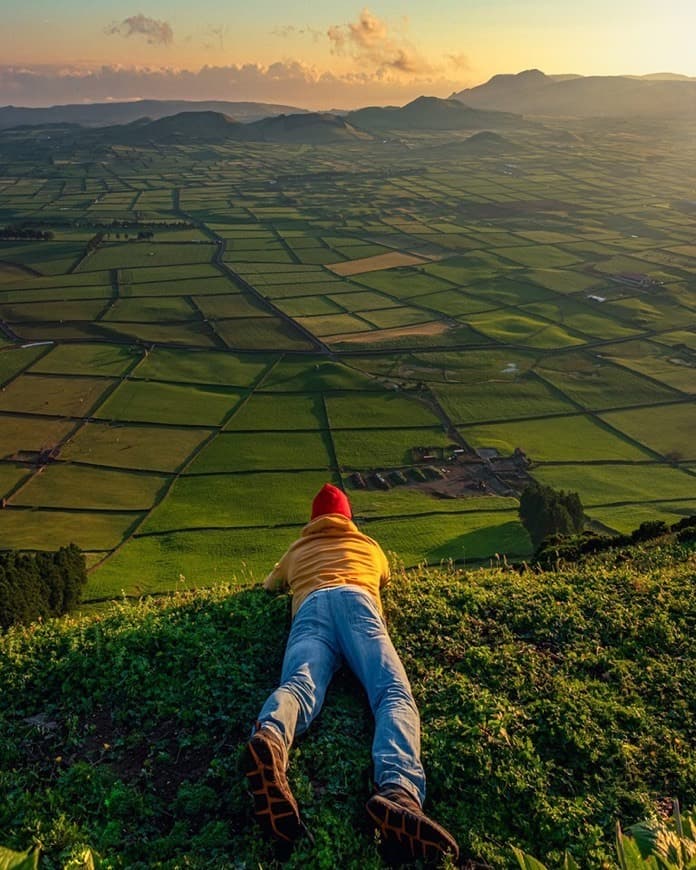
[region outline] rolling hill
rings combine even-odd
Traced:
[[[463,105],[459,100],[422,96],[402,107],[368,107],[348,113],[347,118],[349,122],[365,129],[378,131],[391,130],[416,130],[449,131],[498,128],[502,128],[519,125],[522,121],[519,116],[505,112],[481,110]]]
[[[580,867],[613,867],[615,827],[658,815],[676,796],[686,809],[696,801],[694,730],[696,691],[689,663],[696,654],[693,546],[664,538],[657,545],[623,549],[554,571],[517,571],[504,565],[474,571],[445,567],[396,573],[383,598],[391,635],[410,677],[421,714],[429,812],[453,832],[469,865],[502,870],[516,865],[511,849],[518,846],[557,867],[567,846]],[[204,867],[277,866],[251,815],[251,803],[236,763],[256,713],[279,673],[289,619],[288,597],[269,597],[259,585],[231,586],[112,606],[107,612],[17,627],[0,638],[0,781],[0,845],[21,851],[40,843],[42,867],[94,866],[83,858],[87,844],[112,867]],[[287,864],[288,870],[310,867],[384,868],[363,806],[371,786],[371,714],[356,681],[345,671],[337,675],[320,718],[291,755],[289,777],[311,836],[300,838]]]
[[[326,144],[356,140],[368,140],[372,138],[371,134],[359,128],[348,120],[330,113],[308,113],[300,114],[280,115],[263,119],[247,125],[243,135],[247,138],[257,141],[320,144]]]
[[[452,94],[451,98],[476,109],[523,113],[529,115],[548,115],[594,117],[693,117],[696,110],[696,80],[666,74],[644,77],[618,76],[548,76],[536,68],[513,75],[496,75],[484,84]]]
[[[184,112],[216,112],[232,116],[241,121],[250,122],[281,113],[303,113],[303,109],[290,106],[244,101],[233,102],[221,101],[152,100],[136,100],[138,101],[59,105],[42,108],[33,108],[9,106],[0,107],[0,130],[21,125],[33,125],[59,123],[75,123],[83,126],[94,127],[128,124],[140,118],[148,118],[154,120]]]

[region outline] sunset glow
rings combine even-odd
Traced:
[[[374,103],[402,103],[422,93],[443,96],[486,80],[494,74],[536,67],[549,74],[615,75],[666,72],[696,76],[692,37],[696,23],[696,8],[690,0],[613,0],[588,0],[581,4],[533,0],[439,0],[434,4],[386,1],[366,7],[335,0],[313,7],[294,1],[261,0],[247,5],[200,0],[194,4],[180,0],[154,0],[146,5],[129,7],[109,0],[90,5],[82,0],[66,0],[58,5],[42,0],[30,0],[4,8],[0,38],[0,104],[31,105],[113,99],[159,98],[261,100],[319,108],[352,107]]]

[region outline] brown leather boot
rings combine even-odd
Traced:
[[[445,853],[450,853],[454,861],[458,860],[459,850],[457,842],[446,830],[427,817],[423,812],[419,801],[404,789],[396,785],[387,785],[380,789],[368,800],[365,808],[381,833],[385,846],[395,848],[400,858],[405,861],[419,859],[430,861],[439,860]]]
[[[285,844],[292,844],[300,833],[302,828],[298,806],[290,788],[285,773],[288,761],[287,750],[280,736],[271,728],[262,726],[255,732],[247,746],[246,756],[243,761],[243,770],[249,781],[249,785],[254,801],[254,813],[266,834]]]

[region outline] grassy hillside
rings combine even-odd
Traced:
[[[445,568],[398,571],[384,599],[390,630],[409,672],[422,714],[424,759],[429,777],[428,810],[456,834],[465,856],[495,868],[513,867],[512,847],[520,847],[557,867],[567,846],[581,867],[614,868],[613,827],[656,816],[671,797],[690,807],[696,802],[696,605],[694,548],[666,539],[652,545],[616,553],[554,573],[516,572],[504,564],[471,572]],[[239,755],[253,719],[277,679],[289,621],[289,602],[248,584],[117,606],[105,613],[11,630],[0,642],[0,844],[19,850],[41,844],[41,867],[62,868],[88,844],[101,855],[106,867],[274,867],[274,851],[259,835],[238,769]],[[293,751],[290,778],[315,841],[300,840],[287,867],[382,867],[362,805],[370,792],[370,713],[360,688],[343,672],[334,683],[320,719]]]

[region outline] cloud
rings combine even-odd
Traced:
[[[33,106],[110,100],[123,101],[139,98],[154,99],[257,101],[313,108],[348,108],[367,105],[405,103],[424,93],[446,96],[468,84],[439,74],[423,77],[407,77],[403,72],[393,76],[390,70],[361,70],[339,74],[322,70],[298,60],[286,59],[265,66],[257,64],[206,66],[198,70],[147,67],[139,68],[106,65],[96,68],[49,66],[0,66],[0,104]],[[393,56],[392,61],[407,70],[408,59]]]
[[[453,68],[470,71],[472,67],[468,56],[464,54],[461,53],[457,54],[450,54],[446,55],[446,59]]]
[[[309,26],[283,25],[272,28],[271,33],[273,35],[285,39],[297,36],[310,36],[315,43],[324,35],[322,31]]]
[[[339,55],[349,55],[362,64],[371,63],[377,68],[377,73],[383,75],[388,71],[416,75],[423,75],[435,72],[435,68],[425,60],[404,36],[392,34],[387,23],[372,13],[368,8],[363,8],[357,21],[341,25],[333,25],[328,28],[327,33],[332,52]],[[404,27],[408,27],[408,19],[403,19]]]
[[[158,44],[169,45],[173,40],[173,31],[171,26],[167,21],[151,18],[140,13],[125,19],[119,23],[115,22],[105,28],[105,32],[109,35],[119,35],[126,38],[136,35],[144,36],[149,44]]]

